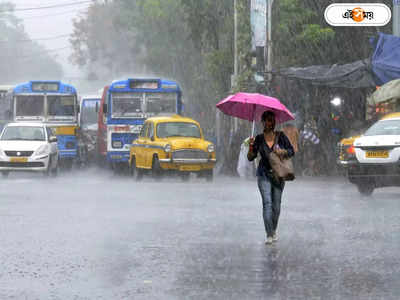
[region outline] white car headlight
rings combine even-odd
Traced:
[[[208,149],[207,147],[208,152],[214,152],[215,150],[215,148],[213,144],[208,145]]]
[[[45,155],[49,154],[50,150],[50,148],[48,144],[40,146],[35,152],[35,155],[38,156]]]
[[[168,153],[169,152],[171,152],[171,145],[167,144],[166,146],[165,144],[164,151]]]

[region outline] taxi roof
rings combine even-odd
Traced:
[[[189,118],[190,117],[185,117],[178,115],[174,114],[176,115],[172,115],[166,116],[167,115],[151,117],[146,120],[146,121],[161,122],[183,122],[187,122],[194,123],[198,124],[198,122],[193,119]]]
[[[400,112],[396,112],[394,113],[390,113],[382,117],[380,120],[396,119],[400,119]]]

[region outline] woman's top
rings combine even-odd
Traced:
[[[263,133],[256,136],[254,141],[253,152],[249,152],[248,159],[249,161],[253,161],[257,156],[259,152],[261,156],[261,159],[257,168],[256,176],[268,175],[272,173],[271,166],[268,159],[268,154],[273,151],[274,147],[278,147],[281,149],[287,150],[287,154],[286,157],[290,157],[294,156],[294,150],[287,136],[282,132],[278,131],[274,134],[278,135],[278,139],[275,139],[273,146],[270,148],[267,144],[264,137]]]

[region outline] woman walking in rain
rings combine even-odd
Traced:
[[[264,129],[262,133],[253,138],[251,138],[247,157],[249,161],[253,161],[257,156],[258,152],[262,156],[256,171],[258,186],[261,194],[263,207],[263,216],[265,229],[267,238],[265,243],[270,244],[278,240],[277,233],[277,229],[280,213],[282,192],[284,188],[284,181],[282,180],[275,179],[272,172],[271,166],[268,159],[268,154],[273,151],[279,156],[283,158],[292,157],[294,154],[294,150],[287,136],[282,132],[275,131],[275,126],[276,122],[274,112],[270,111],[266,111],[261,115],[261,120]]]

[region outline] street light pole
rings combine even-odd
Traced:
[[[265,78],[268,83],[271,81],[272,59],[272,27],[271,29],[272,23],[272,7],[274,0],[267,0],[267,37],[266,48],[267,52],[266,63],[266,74]]]
[[[393,0],[393,8],[392,27],[392,34],[396,36],[400,37],[400,0]]]

